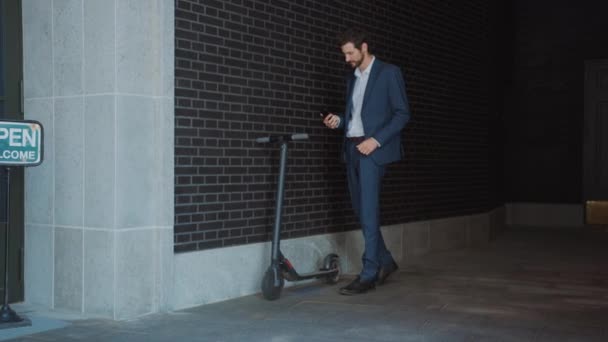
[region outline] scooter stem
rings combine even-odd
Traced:
[[[288,142],[282,140],[280,150],[280,167],[278,183],[278,187],[276,195],[275,220],[273,231],[272,246],[271,261],[273,264],[279,262],[280,246],[280,236],[282,215],[282,211],[284,195],[284,188],[286,168],[287,160]]]

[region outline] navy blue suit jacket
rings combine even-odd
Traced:
[[[361,117],[366,138],[372,137],[378,141],[381,146],[369,155],[377,165],[384,165],[402,159],[401,132],[410,118],[410,111],[406,93],[406,88],[402,73],[399,67],[383,62],[376,58],[373,64],[364,95]],[[347,81],[346,102],[345,114],[340,117],[340,123],[338,128],[343,128],[346,136],[346,129],[352,113],[352,103],[351,98],[355,80],[354,73],[351,73]],[[343,160],[345,160],[345,151],[343,151]]]

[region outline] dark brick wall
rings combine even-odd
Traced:
[[[339,111],[343,106],[345,65],[334,36],[348,26],[361,23],[372,33],[376,57],[400,66],[404,70],[413,117],[404,133],[406,160],[389,167],[382,199],[383,225],[484,212],[497,206],[495,150],[488,133],[495,122],[492,33],[494,10],[484,0],[470,1],[256,1],[176,0],[176,47],[175,252],[181,252],[266,241],[273,222],[273,202],[277,171],[278,150],[254,144],[254,138],[271,133],[308,133],[312,140],[291,145],[287,180],[283,235],[287,238],[358,229],[350,208],[343,167],[338,158],[342,133],[324,129],[317,112],[324,107]]]
[[[584,116],[584,60],[589,59],[608,59],[608,47],[605,36],[608,29],[608,2],[598,1],[577,2],[565,1],[527,1],[519,0],[512,3],[511,13],[513,29],[508,50],[512,51],[504,101],[505,154],[505,201],[513,202],[581,203],[582,190],[582,127]]]

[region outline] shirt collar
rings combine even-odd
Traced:
[[[375,56],[372,56],[372,59],[370,63],[367,67],[362,73],[360,70],[360,68],[356,68],[354,73],[356,77],[361,77],[361,75],[365,74],[366,76],[370,74],[371,70],[375,60]]]

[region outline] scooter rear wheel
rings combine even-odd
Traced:
[[[261,286],[263,297],[268,300],[275,300],[279,298],[283,287],[284,287],[284,280],[278,269],[270,266],[267,270],[262,280],[262,286]]]
[[[337,270],[337,272],[326,277],[326,282],[329,284],[335,284],[339,281],[341,273],[340,265],[339,260],[339,256],[336,254],[331,254],[327,255],[324,260],[324,269],[329,270]]]

